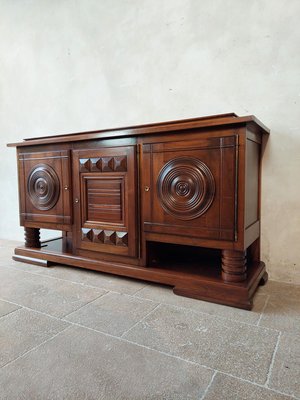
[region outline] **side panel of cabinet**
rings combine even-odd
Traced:
[[[57,229],[58,226],[67,230],[70,226],[72,222],[71,217],[71,200],[70,157],[68,149],[60,151],[18,152],[19,185],[20,205],[20,221],[21,225],[33,225],[36,223],[38,227],[44,227]]]
[[[164,234],[185,237],[186,241],[190,238],[235,241],[237,228],[236,213],[237,173],[237,135],[191,140],[146,144],[142,145],[143,157],[142,195],[143,199],[143,228],[146,233]]]
[[[136,161],[135,146],[123,146],[125,147],[106,148],[95,150],[73,150],[74,189],[74,211],[75,221],[74,228],[75,248],[85,250],[135,257],[137,253],[136,194]]]

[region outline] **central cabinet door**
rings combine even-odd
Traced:
[[[73,150],[74,177],[75,241],[77,249],[89,250],[133,257],[136,256],[137,241],[136,226],[136,179],[135,175],[136,165],[135,146],[104,148],[100,150]]]

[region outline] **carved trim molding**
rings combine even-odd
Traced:
[[[88,229],[90,228],[82,228],[82,241],[97,243],[102,244],[113,245],[117,246],[128,247],[128,233],[126,232],[121,232],[106,230]]]
[[[207,165],[199,159],[191,157],[178,157],[167,162],[160,171],[157,181],[157,186],[158,198],[164,211],[177,218],[183,220],[191,220],[200,216],[206,212],[212,203],[215,195],[215,184],[213,176]]]
[[[127,156],[114,156],[112,157],[89,158],[79,159],[80,167],[80,172],[127,172]]]
[[[60,184],[59,179],[56,173],[53,168],[46,164],[38,164],[33,168],[29,174],[27,182],[27,188],[29,197],[32,203],[35,208],[42,211],[49,210],[55,206],[58,200],[60,192]]]

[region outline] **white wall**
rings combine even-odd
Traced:
[[[263,258],[267,263],[272,278],[300,283],[299,243],[300,239],[300,187],[299,182],[300,160],[300,30],[299,26],[300,0],[95,0],[0,0],[0,116],[1,156],[0,160],[1,200],[0,238],[22,239],[23,233],[18,224],[16,165],[14,150],[5,148],[6,142],[17,141],[29,136],[53,134],[200,116],[234,111],[240,115],[254,114],[273,130],[264,156],[262,213],[263,221]]]

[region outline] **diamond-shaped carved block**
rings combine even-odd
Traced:
[[[94,237],[94,233],[92,229],[84,229],[86,228],[82,229],[82,241],[92,242]]]
[[[98,232],[97,230],[97,242],[103,244],[104,244],[104,232],[103,230],[99,230]],[[94,231],[96,231],[95,229]]]
[[[123,172],[127,171],[127,157],[125,156],[118,156],[114,157],[114,171],[118,171]]]
[[[80,172],[89,172],[90,170],[90,166],[91,162],[90,159],[81,159],[79,160],[80,164]]]
[[[105,231],[107,230],[103,231],[104,233],[104,244],[115,245],[116,233],[115,231]]]
[[[82,228],[82,233],[81,237],[82,241],[88,242],[92,242],[96,244],[105,245],[112,245],[117,246],[128,247],[128,232],[119,232],[108,230],[100,230],[94,229]]]
[[[118,246],[128,247],[128,233],[126,232],[116,232],[116,239],[115,243],[117,247]]]
[[[114,169],[114,161],[113,157],[103,157],[101,158],[102,164],[102,172],[112,172]]]
[[[93,172],[98,172],[102,170],[102,162],[101,158],[91,158],[90,161],[90,171]]]
[[[93,233],[93,237],[92,240],[94,243],[103,243],[103,241],[101,241],[101,236],[102,230],[100,230],[92,229]]]

